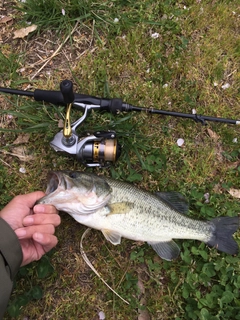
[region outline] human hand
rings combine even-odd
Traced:
[[[39,204],[35,206],[36,201],[45,195],[42,191],[37,191],[32,193],[24,195],[19,195],[14,198],[4,207],[0,213],[0,217],[4,219],[16,233],[21,245],[23,256],[22,266],[27,264],[35,260],[39,260],[44,254],[52,249],[57,244],[58,240],[54,235],[55,229],[60,223],[60,218],[58,212],[54,206]]]

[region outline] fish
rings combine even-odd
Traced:
[[[152,193],[139,188],[132,184],[92,173],[76,171],[54,171],[48,173],[46,195],[37,202],[40,203],[53,205],[60,211],[70,214],[77,222],[94,229],[100,230],[108,241],[115,245],[121,244],[121,237],[132,240],[146,242],[150,245],[161,258],[170,261],[176,259],[180,253],[180,248],[173,239],[192,239],[201,241],[205,243],[210,247],[214,247],[220,251],[233,255],[238,253],[238,243],[234,240],[233,235],[238,229],[240,225],[240,217],[217,217],[207,221],[192,218],[187,216],[188,208],[188,203],[180,192],[160,192]]]

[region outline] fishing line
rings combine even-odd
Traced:
[[[92,264],[88,258],[83,248],[83,241],[84,239],[88,234],[91,230],[91,228],[87,228],[84,232],[81,238],[80,243],[80,252],[83,258],[83,259],[86,263],[91,269],[100,279],[110,290],[124,302],[129,305],[129,302],[127,301],[123,298],[109,285],[108,284],[101,276]]]

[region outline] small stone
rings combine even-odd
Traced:
[[[180,138],[177,140],[177,145],[180,147],[182,147],[184,143],[184,139]]]
[[[26,173],[26,169],[24,167],[20,167],[19,172],[25,174]]]

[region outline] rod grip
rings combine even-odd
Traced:
[[[34,99],[37,101],[43,101],[57,105],[66,105],[65,101],[64,101],[62,93],[59,91],[53,91],[37,89],[34,92]]]

